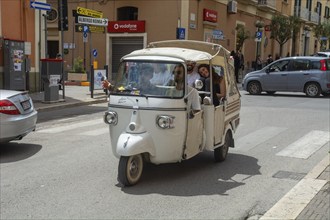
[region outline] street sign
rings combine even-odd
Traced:
[[[185,28],[177,28],[177,39],[185,39]]]
[[[259,31],[257,32],[256,33],[256,38],[261,38],[262,37],[262,33],[263,32]]]
[[[84,43],[88,42],[88,34],[87,33],[83,33],[83,41]]]
[[[105,27],[101,26],[93,26],[89,25],[88,27],[87,25],[88,29],[87,32],[90,33],[105,33]],[[84,32],[84,26],[86,25],[80,24],[76,24],[75,27],[75,31],[78,32]]]
[[[77,14],[82,15],[89,16],[87,17],[101,18],[103,17],[103,13],[101,12],[89,9],[80,7],[77,7]]]
[[[93,51],[93,56],[96,58],[98,54],[98,52],[95,48]]]
[[[51,5],[43,2],[30,1],[30,7],[35,9],[42,10],[50,11],[51,9]]]
[[[83,24],[93,25],[100,26],[108,26],[108,19],[106,18],[94,18],[82,16],[78,16],[78,23]]]
[[[89,26],[85,25],[83,27],[83,32],[85,33],[89,32]]]

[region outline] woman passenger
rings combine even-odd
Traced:
[[[213,91],[213,102],[214,106],[216,106],[220,104],[220,100],[222,100],[225,98],[226,94],[225,79],[224,81],[223,73],[216,73],[215,69],[213,67],[212,72],[212,79],[213,83],[212,87]],[[210,91],[210,66],[207,64],[200,64],[198,68],[198,72],[201,76],[201,80],[203,81],[204,85],[204,90],[206,91]]]

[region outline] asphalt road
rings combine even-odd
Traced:
[[[329,141],[321,142],[329,136],[330,106],[330,98],[308,98],[301,94],[288,94],[251,96],[242,91],[241,125],[235,135],[236,149],[231,149],[225,163],[213,163],[213,152],[204,152],[192,159],[175,164],[147,165],[138,186],[124,188],[116,182],[118,159],[112,155],[107,127],[102,120],[103,113],[106,109],[106,105],[102,104],[48,112],[40,114],[37,131],[30,134],[22,140],[1,146],[0,164],[1,178],[1,219],[244,219],[261,216],[281,198],[329,152]],[[291,149],[297,144],[301,145],[302,156]],[[312,138],[320,145],[307,143]]]

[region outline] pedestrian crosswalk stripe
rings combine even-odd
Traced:
[[[109,129],[108,126],[104,125],[104,127],[97,129],[84,132],[80,133],[80,135],[89,136],[95,136],[104,134],[109,133]]]
[[[285,156],[289,157],[306,159],[310,157],[313,153],[320,149],[323,146],[329,142],[330,137],[330,133],[327,131],[321,131],[313,130],[287,147],[276,154],[278,156]]]
[[[58,133],[75,129],[83,127],[85,127],[100,124],[104,124],[103,120],[101,119],[94,120],[96,119],[88,121],[86,121],[72,124],[68,125],[64,125],[52,128],[49,128],[37,131],[37,132],[44,133],[52,133],[50,134]]]
[[[273,137],[286,130],[288,128],[278,127],[264,127],[264,128],[257,130],[247,135],[237,139],[235,142],[235,149],[237,150],[244,151],[248,151],[260,144]]]

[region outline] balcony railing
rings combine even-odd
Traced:
[[[239,3],[246,4],[257,5],[258,1],[259,0],[235,0]]]
[[[264,7],[275,8],[276,10],[276,0],[258,0],[258,6],[260,7]]]
[[[303,20],[307,21],[309,20],[309,16],[310,14],[308,9],[304,7],[295,6],[294,15],[298,17]]]

